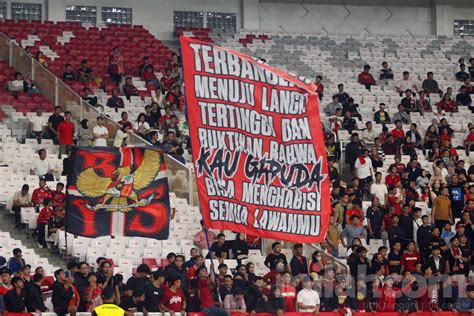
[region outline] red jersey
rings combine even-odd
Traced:
[[[161,301],[166,308],[171,310],[175,312],[181,312],[183,309],[183,305],[185,301],[185,297],[183,291],[179,288],[174,292],[170,289],[169,288],[165,290]]]
[[[422,289],[422,291],[423,295],[417,299],[417,301],[420,311],[429,312],[433,310],[438,310],[438,291],[436,287],[435,286],[431,286],[427,287],[426,284]]]
[[[80,296],[78,291],[76,287],[74,286],[72,286],[73,293],[73,297],[72,298],[69,302],[69,306],[77,306],[79,304],[80,300]]]
[[[61,192],[53,191],[51,195],[51,199],[52,199],[53,206],[62,206],[65,200],[65,193]]]
[[[208,284],[208,279],[206,278],[200,278],[198,284],[198,288],[199,298],[201,302],[200,306],[201,308],[202,309],[212,307],[214,306],[214,300],[212,296],[210,288]]]
[[[375,84],[375,80],[371,73],[365,72],[361,72],[358,76],[358,82],[361,84]]]
[[[316,88],[316,93],[321,94],[324,92],[324,88],[325,88],[323,84],[321,83],[316,83],[317,89]]]
[[[455,104],[454,101],[450,100],[449,101],[441,100],[438,104],[439,111],[440,110],[442,110],[449,113],[449,112],[453,112],[455,108]]]
[[[395,312],[396,310],[396,300],[397,296],[400,291],[400,289],[388,288],[384,286],[385,287],[379,288],[380,296],[377,301],[376,311],[379,312]]]
[[[419,254],[415,252],[411,254],[410,254],[407,252],[405,252],[402,256],[400,264],[403,266],[403,270],[408,270],[413,273],[415,264],[421,262],[420,256]]]
[[[360,226],[362,226],[362,218],[364,218],[364,214],[363,210],[359,209],[349,209],[346,211],[346,215],[348,219],[349,217],[349,221],[350,225],[352,223],[350,219],[354,214],[360,218],[359,225]]]
[[[386,229],[392,226],[393,222],[392,218],[390,214],[385,214],[383,218],[385,226]]]
[[[43,200],[47,198],[51,199],[51,194],[50,190],[38,188],[37,188],[33,191],[32,198],[32,202],[35,204],[43,205]]]
[[[281,286],[281,294],[285,302],[286,308],[286,312],[296,312],[296,290],[294,286],[290,285],[286,286]]]
[[[397,202],[398,198],[398,197],[393,195],[389,195],[387,198],[387,203],[388,201],[389,206],[393,206],[395,210],[395,214],[399,216],[400,216],[401,212],[401,206],[399,202]]]
[[[176,79],[172,77],[168,77],[164,76],[161,78],[161,82],[164,88],[168,90],[171,90],[171,87],[176,83]]]
[[[162,127],[164,127],[170,125],[171,121],[171,115],[165,115],[161,117],[160,122]]]
[[[52,208],[48,208],[44,207],[45,208],[42,208],[39,214],[36,222],[38,223],[36,224],[48,224],[49,219],[54,215],[54,211]]]
[[[146,81],[157,80],[157,79],[156,75],[152,72],[144,71],[141,77],[142,82],[143,81]]]
[[[403,138],[404,138],[405,135],[403,129],[395,129],[397,128],[394,129],[390,132],[396,141],[397,140]]]
[[[98,286],[93,290],[92,295],[92,300],[93,300],[97,297],[102,295],[102,288],[99,286]],[[84,298],[86,298],[87,299],[89,294],[91,290],[90,286],[89,286],[84,289]],[[89,310],[89,309],[92,304],[91,302],[86,302],[85,305],[86,311]]]
[[[395,175],[389,174],[388,174],[385,179],[385,185],[388,187],[393,186],[397,183],[402,181],[401,180],[400,175],[396,174]]]
[[[406,169],[405,165],[403,163],[399,162],[400,163],[395,163],[391,165],[390,165],[389,169],[393,168],[391,167],[396,167],[397,169],[397,174],[402,174]]]
[[[62,121],[59,125],[58,127],[59,139],[59,144],[64,145],[71,145],[73,144],[74,130],[74,123],[66,121]]]

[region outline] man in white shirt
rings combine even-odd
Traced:
[[[375,175],[375,182],[371,185],[370,190],[371,197],[377,197],[382,207],[383,205],[384,207],[386,200],[386,198],[388,194],[387,186],[383,183],[382,182],[382,175],[380,172],[376,172]]]
[[[38,152],[39,159],[35,159],[32,163],[30,171],[31,176],[32,175],[36,175],[40,177],[42,177],[46,179],[46,181],[54,181],[53,170],[53,166],[50,160],[48,159],[47,158],[47,154],[45,149],[40,149]]]
[[[42,116],[42,110],[38,108],[37,110],[36,108],[36,115],[35,115],[30,118],[29,129],[32,135],[39,141],[40,141],[43,135],[45,128],[47,124],[47,118]]]
[[[359,180],[363,195],[366,191],[367,187],[373,180],[373,168],[371,159],[369,157],[369,150],[364,148],[362,155],[357,158],[355,164],[355,175]]]
[[[374,143],[374,140],[378,135],[374,130],[372,127],[372,123],[371,121],[367,121],[365,125],[366,125],[366,130],[365,128],[362,132],[362,140],[363,140],[367,143]]]
[[[312,313],[316,316],[319,312],[320,306],[320,298],[318,293],[312,289],[313,285],[313,281],[311,277],[306,276],[304,280],[304,288],[298,293],[297,298],[297,304],[299,312],[307,312]]]
[[[414,91],[419,92],[418,83],[414,80],[410,78],[409,77],[409,73],[410,72],[407,71],[403,72],[403,79],[398,81],[395,85],[396,88],[400,95],[401,97],[405,92],[407,89]]]
[[[93,128],[94,142],[94,146],[97,147],[107,147],[108,130],[106,126],[104,126],[104,118],[99,116],[97,119],[97,124],[98,125]]]

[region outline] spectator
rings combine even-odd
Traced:
[[[126,284],[128,297],[131,297],[139,290],[143,291],[145,289],[145,285],[148,281],[148,278],[151,272],[149,266],[145,264],[140,264],[137,268],[136,272],[133,276],[128,279]],[[181,265],[180,262],[175,262],[175,265],[173,267],[181,268],[184,263],[183,255],[180,257]],[[142,296],[140,294],[139,296],[135,296],[135,298]],[[166,268],[172,268],[170,266]],[[184,271],[184,275],[186,274]]]
[[[145,71],[147,69],[145,68],[151,65],[149,56],[144,56],[143,59],[143,63],[139,65],[138,70],[138,76],[140,76],[140,78]]]
[[[363,72],[361,72],[358,76],[358,83],[365,86],[367,90],[370,90],[370,88],[372,85],[376,85],[376,82],[373,76],[370,72],[371,67],[369,65],[365,65],[364,68]]]
[[[23,83],[24,87],[24,92],[31,96],[34,94],[41,93],[37,86],[36,82],[32,79],[32,75],[31,73],[27,73],[25,78],[24,79]]]
[[[417,101],[416,99],[416,108],[423,116],[423,113],[428,112],[432,112],[432,108],[430,102],[430,101],[426,96],[426,95],[425,91],[421,90],[419,93],[419,97]]]
[[[177,153],[177,149],[179,149],[179,145],[176,139],[174,132],[170,131],[166,134],[166,139],[162,142],[163,149],[166,153],[173,154]]]
[[[391,122],[390,118],[389,113],[385,111],[385,103],[380,103],[379,107],[379,111],[376,111],[374,114],[374,121],[378,124],[388,124]]]
[[[77,76],[78,80],[85,83],[92,82],[95,80],[94,75],[92,70],[88,65],[88,61],[85,59],[81,61],[81,66],[82,67],[78,68],[78,74]]]
[[[135,123],[134,124],[133,128],[136,134],[144,138],[147,136],[150,131],[150,125],[145,121],[145,117],[146,117],[145,113],[140,113]]]
[[[222,232],[217,235],[217,240],[213,243],[210,249],[211,255],[211,259],[216,259],[223,260],[229,258],[228,253],[228,248],[226,244],[225,236]]]
[[[366,129],[363,130],[362,135],[362,140],[363,140],[367,143],[372,143],[376,137],[377,135],[375,131],[373,130],[371,121],[368,121],[365,123]]]
[[[8,82],[8,89],[15,95],[19,93],[24,91],[24,82],[22,74],[20,72],[16,72],[14,75],[14,80]]]
[[[37,51],[36,58],[36,59],[39,63],[41,65],[46,68],[48,68],[47,58],[45,56],[42,51]]]
[[[383,220],[384,210],[380,207],[380,203],[378,197],[373,197],[371,206],[367,210],[367,216],[368,222],[367,220],[368,227],[367,225],[368,233],[369,237],[375,239],[381,239],[382,233],[385,229]]]
[[[145,81],[147,87],[150,86],[154,87],[155,89],[160,87],[160,82],[156,76],[154,72],[154,69],[152,65],[149,65],[145,67],[145,71],[142,73],[141,78],[142,81]]]
[[[472,101],[469,93],[467,93],[467,87],[463,85],[460,89],[460,93],[457,94],[456,99],[456,107],[463,106],[471,107]]]
[[[172,73],[171,68],[166,68],[165,73],[165,74],[161,79],[161,84],[163,88],[163,90],[167,92],[172,91],[172,88],[175,83],[176,83],[176,79],[172,76]]]
[[[464,297],[460,296],[457,300],[453,307],[453,309],[462,313],[471,313],[474,309],[474,285],[470,284],[468,284],[466,290],[466,297]]]
[[[460,71],[455,74],[456,80],[462,82],[463,82],[470,77],[469,73],[465,72],[466,68],[464,64],[460,64]]]
[[[29,131],[32,136],[38,140],[38,143],[40,143],[44,133],[47,125],[47,118],[42,116],[42,111],[39,107],[36,110],[36,115],[30,117],[29,120]]]
[[[88,264],[85,262],[79,262],[78,265],[79,271],[74,274],[74,282],[81,299],[81,303],[80,306],[79,311],[87,311],[86,305],[87,301],[87,299],[84,295],[85,293],[85,289],[89,286],[89,282],[88,277],[90,272],[90,268]]]
[[[453,218],[452,214],[451,203],[449,196],[449,190],[446,186],[441,189],[441,196],[437,197],[433,202],[432,215],[432,221],[436,226],[437,228],[442,229],[446,223],[451,223]]]
[[[127,315],[137,313],[141,313],[144,309],[145,293],[144,289],[141,288],[134,291],[132,296],[126,296],[122,301],[121,299],[120,307],[124,310]]]
[[[296,298],[297,292],[295,288],[291,283],[292,274],[288,271],[285,271],[282,276],[281,289],[281,295],[284,301],[285,311],[290,312],[296,312]]]
[[[208,243],[214,242],[215,238],[215,234],[211,231],[210,231],[205,227],[204,222],[202,219],[200,223],[201,225],[201,231],[197,232],[194,237],[194,245],[200,249],[200,250],[207,249],[208,247]]]
[[[133,96],[138,96],[138,89],[133,85],[132,81],[132,77],[128,76],[129,77],[126,77],[125,83],[122,88],[123,89],[123,93],[127,99],[128,100],[130,100],[130,97]]]
[[[344,129],[348,130],[349,133],[352,134],[352,131],[357,129],[357,123],[355,119],[351,117],[351,112],[347,111],[349,112],[346,112],[343,119],[342,126]]]
[[[46,198],[43,200],[44,206],[43,208],[42,208],[36,221],[37,225],[38,241],[37,241],[39,249],[40,248],[46,248],[45,232],[45,228],[48,223],[51,216],[53,216],[54,211],[52,207],[52,203],[50,198]]]
[[[21,223],[21,208],[24,207],[29,207],[33,205],[32,203],[31,196],[28,192],[30,187],[26,184],[24,184],[21,189],[21,190],[15,193],[13,197],[12,204],[12,211],[14,212],[15,216],[15,228],[19,228]]]
[[[307,258],[303,256],[303,245],[298,243],[293,246],[293,256],[290,262],[291,271],[293,276],[296,276],[302,274],[308,274],[308,271]]]
[[[474,127],[471,127],[470,131],[466,138],[465,139],[464,144],[465,142],[465,147],[468,152],[470,152],[474,151]]]
[[[94,96],[90,95],[91,90],[87,87],[86,86],[83,90],[83,92],[82,99],[86,102],[90,104],[91,106],[96,107],[97,107],[98,100],[96,96]]]
[[[350,170],[354,173],[355,167],[355,162],[362,152],[362,150],[360,142],[357,133],[353,133],[351,136],[351,140],[346,146],[346,152],[345,159],[346,163],[350,166]]]
[[[187,270],[185,266],[184,267],[185,260],[184,256],[180,255],[177,255],[174,262],[165,268],[165,277],[166,279],[170,279],[174,277],[179,277],[181,280],[181,288],[185,293],[187,290],[187,278],[188,280]],[[143,283],[147,282],[143,279]]]
[[[457,112],[457,108],[455,103],[452,99],[451,101],[449,94],[445,94],[440,102],[437,103],[437,106],[438,114],[440,114],[444,111],[446,113],[450,113]]]
[[[4,300],[5,305],[6,309],[9,313],[23,313],[26,308],[26,293],[24,288],[24,284],[23,280],[19,277],[13,277],[11,280],[12,289],[5,295]]]
[[[81,297],[81,302],[84,298],[85,302],[83,303],[84,309],[84,310],[88,312],[92,311],[95,307],[96,306],[101,305],[101,301],[102,289],[97,283],[97,276],[96,274],[92,272],[93,273],[89,273],[87,277],[88,281],[88,286],[83,290],[83,294]]]
[[[425,79],[422,83],[422,89],[429,95],[430,93],[437,94],[442,94],[442,90],[441,89],[440,90],[437,82],[434,78],[433,80],[433,71],[432,73],[431,71],[427,73],[427,79]]]
[[[394,114],[393,118],[392,120],[396,123],[397,119],[398,120],[403,124],[410,124],[411,122],[410,114],[406,113],[405,110],[404,106],[401,104],[399,105],[398,106],[398,112]]]
[[[10,258],[7,263],[8,271],[10,271],[10,274],[15,274],[23,269],[23,268],[26,264],[24,259],[22,257],[22,250],[18,248],[14,248],[12,252],[14,256]]]
[[[319,101],[321,101],[323,99],[324,95],[324,89],[325,87],[323,83],[322,84],[322,79],[323,79],[321,75],[317,75],[315,79],[315,84],[317,88],[315,92],[318,94]]]
[[[382,145],[382,149],[383,149],[385,155],[395,155],[399,154],[399,151],[400,147],[396,145],[394,139],[393,135],[389,134],[385,144]]]
[[[155,128],[159,128],[157,117],[152,112],[152,106],[148,105],[146,106],[145,107],[145,121],[149,124],[150,128],[154,129]]]
[[[43,202],[46,198],[50,199],[51,197],[51,192],[48,187],[44,178],[40,178],[39,183],[39,188],[36,188],[33,192],[31,200],[32,204],[37,208],[45,204]]]
[[[74,298],[73,277],[67,276],[63,269],[59,269],[55,271],[54,276],[56,280],[53,285],[52,302],[54,308],[54,312],[59,316],[64,316],[69,313],[72,315],[76,315],[77,309],[75,305],[69,305],[69,302]]]
[[[328,103],[324,109],[324,113],[328,116],[333,116],[336,114],[336,110],[340,108],[341,109],[342,109],[342,105],[339,101],[339,97],[337,94],[332,96],[332,102]]]
[[[121,113],[121,120],[117,122],[119,125],[123,126],[128,125],[131,129],[133,128],[133,124],[128,120],[128,113],[124,111],[124,112]]]
[[[119,96],[119,93],[117,88],[114,88],[112,91],[112,95],[107,101],[107,107],[114,108],[115,108],[117,112],[118,107],[119,108],[123,108],[125,107],[123,99]]]
[[[348,93],[344,91],[344,85],[341,83],[337,85],[338,91],[335,95],[337,95],[339,101],[342,105],[343,106],[347,104],[350,97]]]
[[[151,274],[151,282],[145,283],[145,308],[146,312],[153,313],[161,311],[160,307],[160,303],[162,299],[164,293],[165,273],[161,268]]]
[[[114,290],[110,289],[104,289],[102,296],[103,302],[104,303],[96,307],[95,308],[92,312],[92,316],[105,316],[114,315],[121,316],[125,314],[125,311],[121,308],[115,304],[116,299]]]
[[[414,271],[415,265],[416,263],[420,263],[421,261],[420,255],[415,251],[415,244],[413,241],[409,241],[407,245],[407,250],[402,256],[400,263],[401,267],[401,271],[403,271],[407,270],[413,273]]]
[[[282,264],[284,268],[289,270],[287,271],[291,271],[288,265],[288,262],[286,257],[285,254],[281,253],[281,243],[279,242],[274,242],[271,247],[273,251],[269,254],[268,254],[264,262],[264,265],[270,269],[272,271],[276,271],[277,267],[277,265]]]
[[[107,147],[108,130],[106,126],[104,126],[104,121],[103,117],[99,116],[98,118],[97,116],[97,124],[93,129],[94,143],[94,147]]]
[[[58,132],[57,130],[59,125],[63,120],[64,122],[64,118],[61,114],[61,107],[57,105],[54,109],[54,113],[49,117],[48,122],[48,126],[47,135],[45,138],[53,140],[56,145],[58,141]]]
[[[65,111],[65,120],[60,123],[57,130],[58,134],[59,146],[59,151],[58,158],[61,159],[63,154],[66,154],[68,150],[74,143],[73,137],[74,139],[75,128],[74,124],[71,120],[72,115],[70,111]]]
[[[419,112],[419,110],[416,105],[416,98],[412,95],[412,91],[409,89],[408,88],[405,92],[405,96],[401,101],[401,105],[403,105],[405,111],[409,113],[414,112]]]
[[[382,68],[380,71],[380,77],[379,75],[380,80],[392,80],[394,79],[394,75],[392,69],[388,67],[388,63],[385,61],[383,62],[382,63]]]
[[[363,149],[362,153],[357,159],[354,166],[355,170],[355,175],[359,180],[363,195],[366,191],[367,187],[372,183],[373,179],[373,173],[374,173],[371,159],[369,157],[369,149]]]
[[[298,291],[297,300],[298,308],[299,312],[313,313],[315,315],[319,314],[320,306],[320,298],[318,292],[313,290],[313,280],[310,276],[306,276],[303,281],[303,288],[299,293]]]
[[[418,86],[416,81],[410,78],[409,73],[408,71],[404,71],[403,74],[403,79],[396,82],[395,86],[397,90],[400,94],[400,96],[408,89],[412,90],[413,91],[419,92]]]
[[[341,234],[341,241],[343,246],[346,247],[351,244],[354,238],[361,238],[366,235],[365,230],[360,224],[360,217],[356,215],[352,215],[350,218],[350,223],[347,224],[343,230]],[[344,236],[347,240],[347,245],[344,241]]]
[[[63,76],[62,78],[65,83],[70,84],[77,79],[74,72],[73,71],[71,64],[66,64],[65,67],[65,71],[63,72]]]
[[[109,57],[109,67],[107,71],[109,75],[111,81],[115,82],[116,84],[120,84],[122,80],[122,75],[124,72],[124,59],[118,47],[114,47],[110,56]]]
[[[80,122],[80,126],[77,133],[77,145],[79,146],[86,147],[90,146],[93,137],[92,136],[91,129],[89,129],[88,119],[84,119]]]
[[[174,84],[172,87],[171,91],[167,93],[166,99],[169,103],[173,110],[178,110],[183,111],[184,109],[184,96],[182,93],[178,84]]]
[[[44,303],[41,291],[41,287],[43,283],[43,276],[36,272],[33,276],[32,281],[28,287],[26,287],[26,301],[25,299],[27,311],[33,313],[43,313],[48,311]]]
[[[244,297],[244,291],[240,288],[233,288],[231,294],[226,295],[226,296],[223,302],[223,305],[225,309],[232,313],[245,313],[246,311],[246,307]]]
[[[196,275],[198,278],[198,288],[199,298],[201,302],[200,306],[202,311],[205,315],[214,316],[227,316],[231,314],[226,310],[215,306],[214,303],[213,297],[210,290],[216,288],[215,275],[216,274],[212,273],[208,274],[206,267],[201,267],[196,271]],[[211,262],[211,271],[214,271],[214,266]]]
[[[242,233],[237,233],[236,238],[232,245],[232,251],[233,257],[237,259],[238,263],[241,264],[242,260],[247,259],[248,257],[249,249],[248,245],[246,241],[246,235]]]

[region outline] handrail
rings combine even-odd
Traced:
[[[311,243],[307,245],[311,246],[314,249],[318,251],[323,255],[328,257],[333,261],[342,266],[348,271],[350,271],[349,268],[349,266],[347,264],[336,257],[328,253],[323,249],[316,244],[315,243]]]
[[[108,124],[114,126],[117,130],[121,127],[118,123],[108,117],[107,115],[83,100],[81,96],[68,85],[65,83],[47,68],[42,65],[30,55],[19,45],[15,41],[11,39],[2,32],[0,32],[0,36],[9,44],[9,64],[13,67],[13,59],[12,48],[14,47],[20,51],[31,60],[31,68],[38,67],[47,74],[56,79],[56,84],[61,83],[64,89],[80,100],[79,105],[81,109],[81,117],[84,109],[91,110],[97,113],[97,115],[103,117]],[[165,153],[166,157],[187,171],[189,175],[189,204],[193,205],[194,198],[193,183],[193,172],[192,168],[181,162],[172,156]],[[151,143],[139,136],[133,132],[132,135],[137,144],[143,143],[141,144],[148,146],[153,146]],[[53,102],[58,100],[57,94],[55,96],[55,100],[49,100]],[[32,71],[32,79],[34,80],[35,71]],[[169,170],[174,170],[170,168]]]

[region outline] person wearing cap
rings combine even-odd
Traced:
[[[320,298],[318,292],[313,290],[313,279],[309,276],[305,276],[303,280],[303,288],[297,295],[297,301],[298,311],[301,312],[312,313],[316,316],[319,312],[320,308]]]
[[[390,124],[391,122],[390,116],[388,112],[385,111],[386,106],[385,103],[380,103],[379,106],[379,110],[374,113],[374,121],[378,124]]]
[[[380,70],[380,74],[379,76],[380,80],[392,80],[394,79],[394,75],[392,69],[390,68],[389,67],[387,62],[383,60],[382,65],[382,69]]]
[[[474,284],[468,284],[466,290],[466,297],[460,296],[456,302],[453,306],[453,310],[455,310],[459,312],[469,313],[474,314]]]
[[[372,74],[369,72],[371,68],[369,65],[365,65],[364,68],[364,69],[358,76],[358,83],[365,86],[367,90],[370,90],[370,88],[372,85],[376,85],[376,82]]]

